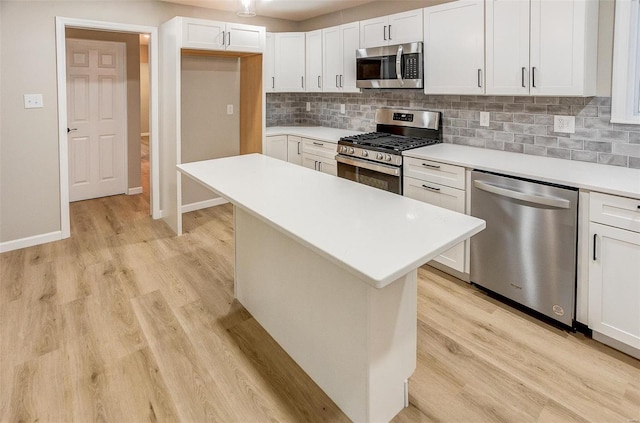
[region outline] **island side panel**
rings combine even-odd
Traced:
[[[358,422],[388,421],[404,407],[404,382],[415,369],[416,345],[415,341],[417,296],[415,271],[382,289],[375,288],[268,225],[236,207],[235,212],[236,276],[235,287],[236,297],[264,328],[351,419]]]

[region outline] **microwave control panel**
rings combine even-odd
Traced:
[[[407,55],[405,58],[405,66],[403,78],[407,79],[421,79],[420,72],[420,61],[418,55]]]

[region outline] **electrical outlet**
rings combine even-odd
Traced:
[[[345,104],[341,104],[340,107],[340,112],[341,114],[345,114],[346,112],[346,108]]]
[[[234,111],[233,104],[229,104],[228,106],[227,104],[227,114],[229,115],[233,115]]]
[[[575,116],[554,116],[554,132],[561,133],[575,133]]]
[[[488,112],[480,112],[480,126],[484,127],[488,127],[490,124],[490,113]]]
[[[43,106],[43,98],[42,94],[24,94],[24,107],[25,109],[34,108],[42,108]]]
[[[308,113],[311,109],[311,107],[310,102],[306,102],[306,110]]]

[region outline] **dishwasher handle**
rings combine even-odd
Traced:
[[[568,209],[571,204],[569,200],[553,197],[541,196],[533,194],[529,194],[501,187],[484,182],[475,180],[473,185],[478,189],[506,197],[540,205],[548,206],[557,208]]]

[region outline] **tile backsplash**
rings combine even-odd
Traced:
[[[444,95],[426,95],[420,90],[364,90],[363,93],[267,93],[266,126],[303,125],[317,125],[362,131],[375,131],[374,113],[377,108],[386,106],[437,110],[443,112],[443,126],[444,142],[470,146],[634,168],[640,168],[640,125],[610,124],[611,99],[607,97],[532,97]],[[554,115],[575,116],[575,134],[554,133]],[[490,112],[490,126],[480,127],[480,111]],[[346,105],[346,114],[340,114],[340,104]],[[310,103],[311,111],[306,111],[306,102]]]

